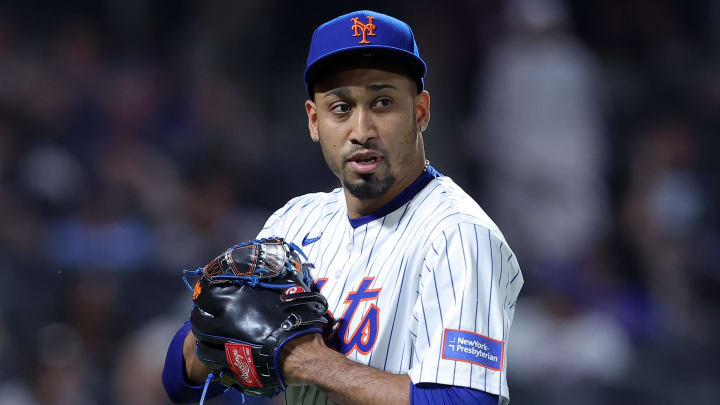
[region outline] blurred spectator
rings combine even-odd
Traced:
[[[31,394],[27,388],[23,383],[16,380],[12,380],[0,383],[0,405],[38,405],[38,403],[33,399]]]
[[[121,404],[144,404],[151,405],[170,404],[164,389],[158,382],[158,376],[162,373],[167,345],[162,343],[171,340],[180,324],[185,320],[180,317],[151,320],[141,327],[119,348],[118,361],[115,369],[114,384],[114,403]]]
[[[692,292],[692,281],[697,276],[692,269],[699,267],[693,252],[701,236],[707,232],[706,219],[706,210],[703,180],[697,171],[699,154],[695,133],[682,119],[664,117],[650,123],[643,131],[632,151],[628,184],[621,211],[623,232],[638,254],[642,271],[657,306],[656,310],[665,334],[697,340],[707,339],[703,306]]]
[[[549,293],[540,300],[527,299],[515,319],[516,325],[509,340],[512,348],[512,354],[508,361],[515,367],[509,369],[512,376],[517,383],[529,386],[541,386],[551,375],[553,380],[547,391],[557,390],[555,395],[571,387],[575,391],[580,386],[617,382],[625,378],[632,358],[631,342],[621,325],[609,314],[595,310],[587,311],[579,310],[577,303],[560,294]],[[582,395],[574,398],[569,392],[565,392],[564,401],[576,404],[584,404]]]
[[[556,0],[514,0],[507,3],[505,12],[507,33],[490,52],[484,69],[478,103],[478,125],[472,133],[476,156],[482,159],[482,175],[486,186],[485,199],[489,213],[501,226],[517,252],[530,276],[553,277],[546,274],[579,259],[589,247],[606,233],[608,226],[607,195],[603,181],[606,148],[603,136],[602,79],[595,60],[579,41],[568,31],[569,17],[563,4]]]
[[[69,325],[60,323],[54,323],[45,326],[39,332],[37,340],[38,360],[38,366],[35,372],[34,384],[38,401],[45,405],[68,405],[72,404],[85,405],[92,405],[100,403],[93,397],[94,380],[88,354],[84,349],[84,343],[79,333]]]

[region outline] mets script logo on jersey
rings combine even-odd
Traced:
[[[355,350],[362,354],[368,354],[373,348],[378,336],[379,313],[380,311],[376,305],[372,304],[365,311],[358,326],[350,334],[349,326],[354,317],[361,302],[366,301],[376,301],[382,288],[374,289],[369,288],[375,277],[367,277],[362,280],[357,290],[349,292],[344,302],[347,306],[343,314],[337,321],[337,343],[341,353],[348,356]],[[320,291],[328,279],[318,279],[315,284],[316,288]]]
[[[362,36],[362,40],[358,44],[370,44],[371,42],[367,40],[367,36],[375,36],[374,29],[375,31],[376,27],[373,22],[375,17],[367,16],[368,23],[364,24],[360,22],[359,17],[355,17],[350,20],[354,23],[351,27],[353,31],[353,37],[357,37]]]

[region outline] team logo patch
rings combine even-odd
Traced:
[[[225,343],[225,349],[227,361],[231,366],[233,373],[238,380],[248,387],[256,387],[261,388],[263,386],[256,372],[252,354],[252,350],[251,346],[244,344]]]
[[[466,362],[482,366],[493,370],[500,371],[502,367],[504,348],[504,342],[490,338],[480,334],[466,331],[450,329],[444,329],[442,359]]]
[[[358,37],[363,36],[359,44],[368,44],[372,43],[367,39],[367,36],[375,36],[374,29],[375,31],[376,27],[373,22],[375,18],[371,16],[367,16],[367,23],[363,24],[359,19],[359,17],[355,17],[350,20],[354,23],[351,27],[353,31],[353,37]]]

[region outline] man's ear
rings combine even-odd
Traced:
[[[316,106],[314,102],[308,99],[305,104],[307,116],[308,116],[308,126],[311,138],[313,142],[319,142],[318,130],[317,121],[317,115]]]
[[[423,132],[427,127],[429,123],[430,117],[430,97],[429,92],[423,90],[415,96],[414,101],[415,106],[416,122],[418,132]]]

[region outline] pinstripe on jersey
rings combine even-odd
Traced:
[[[312,279],[321,280],[321,291],[328,300],[330,310],[337,317],[354,315],[340,328],[345,331],[343,351],[349,359],[392,373],[408,373],[413,383],[428,382],[468,387],[499,395],[503,404],[509,397],[506,379],[506,353],[501,353],[497,371],[482,363],[443,358],[444,330],[458,330],[473,333],[490,343],[497,341],[506,342],[514,313],[515,303],[523,281],[517,261],[498,228],[477,204],[448,177],[436,177],[415,194],[407,196],[409,201],[383,216],[363,221],[349,221],[342,188],[328,193],[314,193],[295,198],[270,217],[258,237],[280,236],[301,246],[305,239],[304,251],[315,266],[311,273]],[[288,404],[334,403],[315,387],[289,387],[285,395]]]

